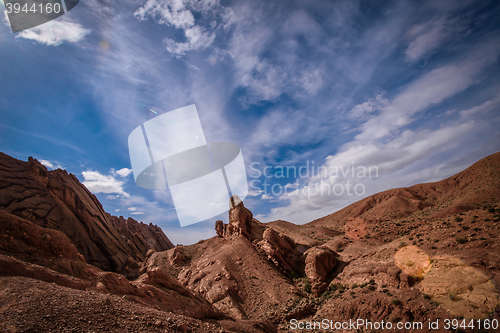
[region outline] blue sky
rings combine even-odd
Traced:
[[[156,116],[150,109],[160,114],[195,103],[208,141],[234,142],[241,147],[246,166],[250,191],[245,203],[262,222],[282,219],[301,224],[328,214],[369,195],[387,189],[440,180],[458,172],[483,157],[500,150],[500,33],[498,21],[500,6],[496,1],[398,1],[392,2],[356,1],[199,1],[186,0],[112,1],[82,0],[72,11],[49,23],[13,35],[5,14],[0,25],[0,150],[18,159],[37,158],[50,168],[61,167],[76,175],[99,199],[108,212],[159,225],[174,243],[189,244],[214,235],[214,219],[227,220],[227,214],[181,229],[169,191],[144,190],[134,184],[126,139],[133,129]]]

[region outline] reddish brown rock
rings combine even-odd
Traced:
[[[295,244],[291,238],[284,235],[271,228],[267,228],[263,234],[263,240],[257,243],[258,248],[260,248],[276,266],[288,274],[301,275],[304,271],[304,259],[298,252],[294,250]]]
[[[140,224],[132,219],[125,220],[111,216],[105,212],[96,197],[83,186],[75,176],[60,169],[49,171],[36,160],[30,157],[28,162],[19,161],[0,152],[0,210],[18,216],[45,228],[58,230],[67,235],[71,242],[84,257],[87,262],[105,270],[134,274],[135,269],[126,265],[138,261],[144,261],[147,249],[152,248],[158,251],[163,251],[173,247],[161,230],[156,226]]]
[[[305,262],[305,274],[309,279],[313,288],[313,293],[318,295],[325,290],[327,286],[325,282],[328,275],[333,271],[337,264],[336,253],[329,249],[325,247],[314,247],[305,252],[306,257]]]
[[[262,241],[262,235],[266,227],[261,223],[254,219],[251,211],[244,207],[243,203],[236,195],[230,198],[229,223],[226,228],[224,235],[227,238],[233,236],[241,236],[252,242],[255,240]]]
[[[227,226],[228,225],[224,224],[222,220],[217,220],[215,224],[215,228],[216,232],[219,237],[224,238]]]

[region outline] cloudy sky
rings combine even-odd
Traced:
[[[262,222],[281,219],[300,224],[322,217],[366,196],[387,189],[440,180],[461,171],[479,159],[500,150],[500,25],[500,4],[496,1],[288,1],[182,0],[114,1],[82,0],[72,11],[46,24],[13,34],[5,10],[0,27],[0,151],[25,161],[31,155],[52,169],[61,167],[76,175],[99,199],[108,212],[159,225],[174,243],[189,244],[214,235],[214,219],[227,220],[227,213],[181,229],[169,190],[145,190],[135,184],[126,140],[134,128],[160,114],[195,103],[207,141],[234,142],[241,147],[247,171],[250,193],[244,202]]]

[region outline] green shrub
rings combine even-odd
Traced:
[[[454,302],[458,301],[461,299],[454,293],[450,292],[448,295],[449,299]]]
[[[376,287],[372,285],[368,286],[368,289],[372,291],[375,291],[376,289]]]
[[[329,289],[332,291],[334,291],[338,290],[340,294],[341,293],[344,292],[345,288],[341,283],[333,283],[329,285]]]
[[[423,295],[424,299],[430,300],[432,297],[432,296],[428,294],[425,294]]]
[[[456,237],[456,241],[460,244],[464,244],[468,242],[468,241],[467,237]]]
[[[464,230],[468,230],[470,228],[467,226],[462,226],[463,231]]]
[[[464,221],[462,220],[464,219],[458,216],[456,218],[455,216],[455,221],[458,222]]]
[[[398,299],[393,299],[391,302],[392,304],[398,306],[402,304],[402,302]]]
[[[310,293],[312,288],[310,281],[307,277],[303,279],[304,285],[304,291],[307,291],[305,292]]]

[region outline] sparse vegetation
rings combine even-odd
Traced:
[[[306,276],[303,280],[304,286],[304,291],[307,291],[305,292],[310,293],[312,288],[310,281]]]
[[[467,226],[462,226],[462,229],[465,230],[469,230],[469,227]]]
[[[329,285],[329,290],[334,291],[339,291],[339,293],[340,293],[344,292],[345,288],[341,283],[333,283]]]
[[[425,294],[423,295],[424,299],[429,300],[433,299],[431,298],[433,297],[429,294]]]
[[[456,241],[460,244],[464,244],[468,242],[468,241],[467,237],[456,237]]]
[[[464,221],[463,220],[463,218],[458,216],[456,218],[455,216],[455,221],[458,222]]]
[[[368,286],[368,289],[371,291],[375,291],[376,289],[377,288],[373,285],[369,285],[371,286]]]
[[[402,302],[398,299],[395,299],[391,300],[391,303],[396,306],[398,306],[402,305]]]
[[[449,299],[454,302],[458,301],[461,299],[455,294],[457,293],[453,293],[451,291],[448,295]]]

